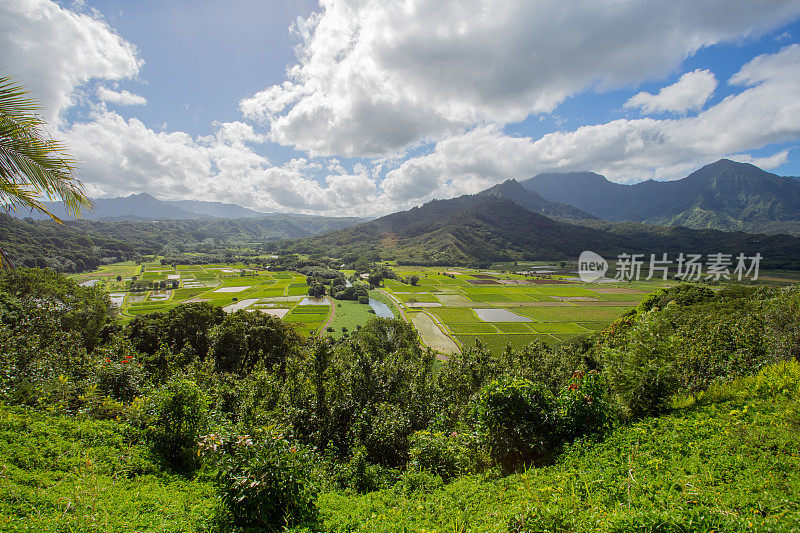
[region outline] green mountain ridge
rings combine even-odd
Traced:
[[[552,218],[556,218],[577,220],[596,219],[597,217],[587,212],[567,204],[549,201],[535,192],[525,188],[513,178],[478,193],[483,196],[494,196],[511,200],[531,211]]]
[[[696,229],[715,229],[727,231],[744,231],[752,233],[785,233],[800,234],[800,182],[795,178],[785,178],[764,171],[753,165],[723,159],[699,169],[683,179],[671,181],[646,181],[632,185],[624,185],[611,182],[601,175],[589,172],[569,173],[545,173],[521,182],[523,186],[548,200],[574,206],[599,218],[611,221],[636,221],[654,225],[683,226]]]
[[[599,220],[585,220],[576,224],[552,219],[531,211],[511,200],[494,195],[476,194],[446,200],[432,201],[422,206],[330,233],[287,243],[283,247],[284,251],[341,257],[348,254],[374,255],[408,264],[447,265],[471,265],[514,260],[575,260],[582,251],[591,250],[611,259],[622,253],[641,253],[649,257],[649,253],[761,253],[766,261],[783,264],[800,264],[800,239],[794,237],[689,229],[681,227],[659,227],[636,223],[616,223]]]
[[[216,253],[220,247],[273,242],[289,238],[307,237],[350,226],[357,223],[359,219],[350,218],[267,215],[263,218],[166,220],[160,221],[66,221],[63,225],[49,220],[20,220],[2,212],[0,216],[0,247],[14,265],[50,267],[60,271],[80,271],[97,267],[106,258],[122,261],[145,255],[161,254],[168,250],[174,253],[193,251]]]

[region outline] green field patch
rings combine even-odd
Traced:
[[[270,288],[262,288],[259,285],[254,292],[250,293],[251,297],[265,298],[269,297],[284,296],[284,288],[275,288],[271,286],[267,286]]]
[[[375,318],[375,314],[370,312],[370,306],[352,301],[341,301],[336,304],[335,314],[329,326],[335,331],[329,333],[335,338],[341,338],[343,334],[342,328],[346,328],[351,333],[356,331],[358,326],[361,326],[371,319]]]
[[[450,307],[468,307],[476,303],[465,296],[461,294],[447,294],[439,293],[435,297],[444,305]]]
[[[527,323],[522,323],[508,322],[506,323],[500,322],[496,323],[493,323],[501,332],[506,333],[518,334],[527,333],[531,333],[532,331]]]
[[[540,293],[534,291],[514,289],[507,289],[504,293],[510,301],[519,302],[531,302],[550,301],[554,301],[553,299]]]
[[[204,288],[182,288],[174,290],[174,299],[178,300],[182,300],[192,298],[208,290]]]
[[[151,306],[147,305],[135,305],[137,306],[132,306],[126,309],[126,312],[133,315],[146,314],[154,312],[160,312],[165,311],[175,306],[176,305],[155,305]]]
[[[288,314],[284,319],[285,321],[290,322],[294,322],[310,324],[316,324],[315,328],[322,324],[325,318],[325,315],[296,313],[293,311]]]
[[[329,306],[321,305],[300,305],[295,307],[293,314],[307,314],[311,315],[316,314],[322,314],[324,315],[328,313],[330,308]]]
[[[312,323],[295,321],[284,319],[288,324],[289,322],[299,335],[303,336],[307,336],[314,335],[321,325],[321,323],[317,322]]]
[[[628,311],[628,308],[612,306],[570,306],[566,307],[531,307],[515,308],[515,312],[522,314],[540,322],[566,322],[589,321],[615,320]]]
[[[581,336],[581,334],[553,334],[552,336],[559,340],[560,341],[567,341]]]
[[[496,334],[497,331],[492,324],[486,323],[480,323],[474,322],[472,323],[458,323],[454,324],[448,323],[447,326],[453,334],[459,335],[482,334]],[[525,332],[529,332],[529,330]]]
[[[307,294],[308,290],[308,286],[304,284],[291,284],[287,290],[287,296],[298,296]]]
[[[438,289],[434,286],[424,286],[420,285],[414,286],[407,284],[400,283],[396,282],[392,282],[384,280],[384,285],[388,288],[394,292],[438,292]]]
[[[537,292],[547,296],[568,297],[599,297],[598,293],[584,288],[580,286],[548,285],[539,285],[537,288]]]
[[[485,294],[480,294],[468,295],[468,298],[476,302],[502,302],[511,301],[508,297],[502,294],[492,293]]]
[[[476,286],[464,287],[462,290],[465,295],[469,296],[473,294],[477,294],[498,293],[504,292],[504,287],[496,285],[492,285],[490,286]]]
[[[566,322],[560,322],[556,323],[550,322],[543,322],[539,323],[534,323],[530,324],[531,328],[537,333],[548,334],[579,334],[586,333],[586,329],[574,323]]]
[[[474,347],[477,340],[492,352],[496,354],[502,352],[509,343],[513,349],[521,349],[538,340],[544,342],[552,343],[555,339],[549,335],[523,334],[493,335],[477,334],[479,335],[455,335],[464,348]]]
[[[615,294],[606,294],[594,293],[595,297],[600,300],[612,302],[640,302],[649,295],[647,294],[637,293]]]
[[[222,279],[221,287],[244,286],[252,286],[258,284],[259,282],[258,278],[250,276],[235,276],[231,277],[226,277]]]
[[[435,303],[439,301],[431,294],[422,292],[424,293],[404,294],[399,294],[395,293],[395,296],[400,299],[404,302],[424,302]]]
[[[581,321],[575,322],[578,324],[587,329],[594,331],[601,331],[607,328],[614,321],[609,320],[607,321]]]
[[[284,273],[272,273],[271,276],[275,279],[284,280],[288,279],[292,279],[294,277],[290,274]]]
[[[447,324],[454,323],[477,323],[477,318],[473,311],[469,308],[455,308],[442,307],[438,308],[431,308],[429,311],[437,316],[439,319]]]

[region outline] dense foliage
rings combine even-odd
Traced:
[[[317,521],[317,493],[328,491],[423,490],[468,474],[509,474],[562,461],[563,450],[605,439],[627,425],[673,409],[677,393],[690,394],[699,404],[723,393],[725,385],[798,358],[800,351],[800,293],[798,289],[728,288],[715,292],[687,285],[658,292],[599,336],[553,346],[535,345],[494,355],[479,345],[441,362],[421,347],[413,326],[400,320],[375,319],[341,341],[301,338],[288,323],[261,313],[236,312],[227,315],[207,304],[182,305],[165,313],[141,315],[122,328],[114,319],[106,295],[45,270],[22,269],[0,273],[0,400],[5,405],[64,414],[82,419],[117,420],[148,455],[148,468],[214,480],[219,498],[215,519],[233,527],[261,527]],[[520,531],[531,530],[533,517],[523,515],[516,524]]]

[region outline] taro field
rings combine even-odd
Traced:
[[[107,291],[119,309],[123,321],[130,321],[135,315],[167,310],[180,304],[194,302],[208,302],[221,307],[227,312],[241,310],[266,313],[280,318],[294,325],[301,334],[311,334],[317,332],[329,319],[331,312],[331,302],[327,299],[311,300],[306,297],[307,288],[305,276],[298,273],[257,271],[249,270],[243,265],[210,264],[200,265],[163,265],[159,263],[146,263],[140,266],[129,262],[107,265],[96,271],[73,276],[78,283],[97,286]],[[130,290],[133,281],[152,282],[152,287],[136,290]]]
[[[420,279],[417,286],[393,280],[386,281],[384,290],[403,309],[404,315],[416,325],[424,343],[444,353],[452,353],[479,342],[494,352],[502,350],[509,344],[515,348],[521,348],[535,341],[556,343],[581,335],[602,330],[635,306],[650,293],[669,284],[662,280],[654,281],[587,284],[566,272],[516,274],[510,271],[431,268],[416,268],[398,269],[401,279],[415,274]]]
[[[412,323],[420,334],[422,344],[442,354],[453,354],[479,342],[494,352],[503,350],[508,344],[520,349],[535,341],[556,343],[581,335],[602,330],[640,302],[646,295],[670,283],[665,281],[586,284],[568,273],[547,272],[520,274],[507,270],[479,270],[420,267],[395,267],[399,280],[385,279],[382,288],[370,292],[372,299],[385,303],[394,315]],[[96,271],[73,276],[78,283],[95,285],[108,292],[125,322],[140,314],[167,310],[182,303],[209,302],[231,312],[240,310],[267,313],[293,324],[301,334],[329,334],[337,338],[346,336],[375,315],[367,305],[330,299],[308,300],[305,275],[293,272],[252,271],[241,265],[210,264],[173,266],[154,263],[139,265],[130,262],[107,265]],[[412,275],[420,279],[415,287],[405,281]],[[131,282],[140,282],[139,290],[131,290]],[[349,277],[353,271],[344,271]]]

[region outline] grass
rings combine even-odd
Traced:
[[[293,314],[307,314],[311,315],[316,314],[327,315],[330,309],[329,305],[298,305],[293,309]]]
[[[50,532],[73,531],[195,531],[209,515],[214,502],[212,489],[209,483],[163,473],[151,459],[146,448],[138,442],[136,432],[123,423],[112,421],[80,420],[70,416],[59,416],[0,406],[0,528],[4,531]]]
[[[491,323],[469,323],[467,324],[447,324],[448,329],[454,334],[493,334],[499,332]]]
[[[433,295],[429,293],[425,292],[417,292],[415,293],[408,294],[400,293],[395,293],[395,296],[401,300],[405,303],[416,302],[436,303],[440,301]]]
[[[536,333],[557,334],[565,334],[570,333],[577,334],[586,333],[586,329],[574,323],[560,322],[562,323],[534,323],[529,325]]]
[[[375,318],[374,314],[369,312],[371,306],[352,301],[336,301],[335,315],[329,326],[334,328],[334,332],[330,333],[334,338],[341,338],[343,333],[342,328],[346,328],[350,332],[356,331],[358,325],[362,325],[370,319]]]

